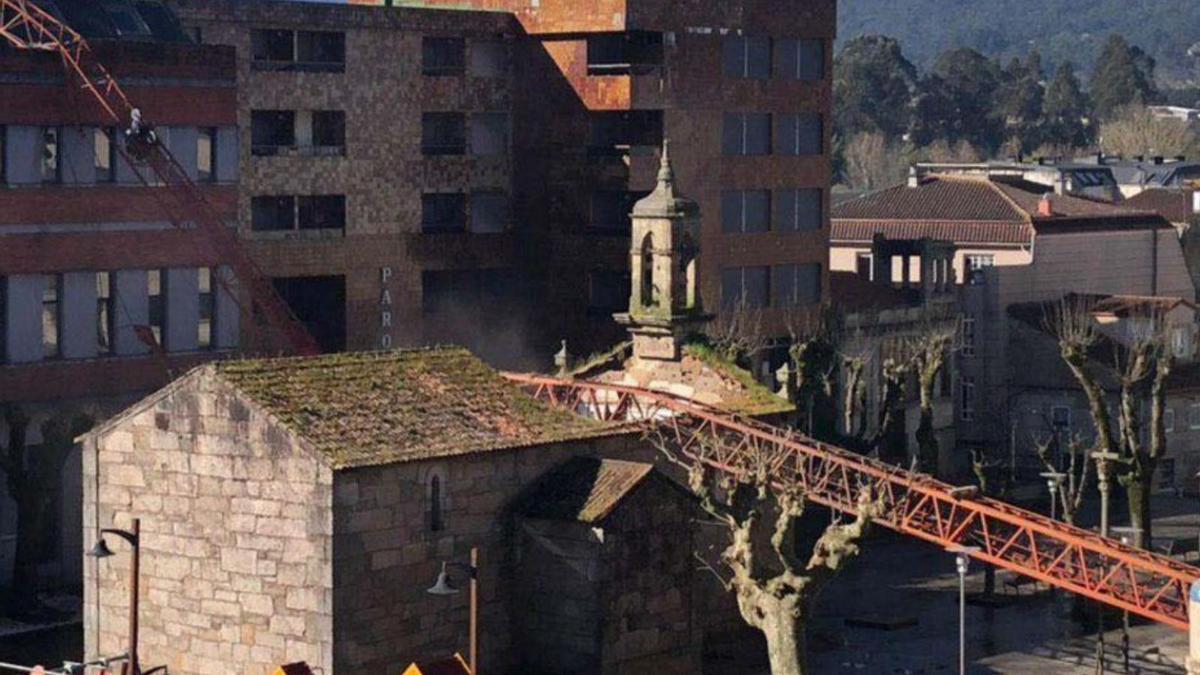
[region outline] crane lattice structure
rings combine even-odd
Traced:
[[[603,421],[653,425],[685,456],[723,472],[744,476],[765,459],[771,474],[801,485],[808,499],[842,513],[855,514],[861,492],[868,489],[883,501],[884,510],[875,522],[898,532],[946,547],[977,546],[974,558],[1181,630],[1188,630],[1188,591],[1200,570],[1167,557],[1127,546],[1097,534],[997,500],[977,496],[940,481],[813,440],[799,433],[728,413],[696,401],[661,392],[589,381],[563,380],[530,375],[508,374],[509,378],[543,402]]]
[[[149,135],[136,133],[140,126],[137,111],[116,80],[99,61],[87,41],[66,23],[31,0],[0,0],[0,45],[5,42],[18,49],[55,53],[60,57],[66,71],[68,88],[77,87],[97,103],[109,121],[120,129],[130,129],[126,143],[114,143],[118,151],[144,185],[157,188],[151,191],[171,223],[177,228],[198,230],[210,246],[218,261],[231,269],[235,278],[232,282],[220,274],[214,275],[214,280],[236,301],[244,292],[251,302],[242,313],[253,323],[257,311],[273,333],[268,341],[282,350],[299,356],[319,353],[317,343],[292,313],[287,304],[238,239],[236,229],[230,228],[168,149]]]

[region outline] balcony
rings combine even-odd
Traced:
[[[654,32],[632,31],[631,32],[590,35],[587,42],[588,76],[613,76],[656,74],[662,68],[664,55],[663,48],[663,34]]]

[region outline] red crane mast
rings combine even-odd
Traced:
[[[221,275],[214,275],[215,281],[237,300],[243,290],[272,333],[267,342],[279,351],[300,355],[314,355],[320,351],[314,339],[292,313],[287,304],[238,239],[235,228],[230,228],[167,148],[155,139],[152,129],[143,125],[136,107],[128,98],[116,80],[97,59],[88,43],[79,33],[31,0],[0,0],[0,38],[17,48],[59,54],[66,71],[68,87],[78,86],[95,100],[111,123],[127,130],[127,143],[116,143],[118,151],[145,185],[159,188],[152,191],[172,225],[184,229],[194,228],[202,233],[219,262],[232,270],[237,284],[232,284]],[[253,323],[255,311],[243,311],[244,315]],[[137,168],[148,167],[154,178]]]
[[[1188,595],[1191,584],[1200,577],[1200,570],[1165,556],[1138,549],[997,500],[976,496],[937,480],[813,440],[795,432],[731,414],[692,400],[665,393],[603,383],[510,374],[506,377],[527,389],[535,398],[570,411],[606,421],[656,425],[682,453],[719,471],[740,475],[753,472],[757,462],[765,458],[773,476],[802,485],[807,499],[844,513],[855,514],[860,493],[867,488],[884,502],[884,513],[875,521],[892,530],[946,547],[976,546],[975,558],[1181,630],[1188,630]]]

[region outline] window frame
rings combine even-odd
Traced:
[[[778,232],[796,234],[807,232],[816,232],[824,229],[825,217],[825,191],[819,187],[799,187],[797,188],[781,188],[773,191],[772,196],[771,230]],[[803,214],[810,217],[815,215],[812,227],[802,227],[801,210],[801,205],[810,203],[815,195],[815,212]],[[789,224],[785,218],[788,214],[786,207],[789,201],[792,205]],[[803,194],[806,199],[800,199]]]
[[[977,385],[974,376],[968,375],[962,375],[960,378],[960,419],[965,422],[975,422],[975,400],[977,393]]]
[[[721,195],[721,234],[740,235],[764,234],[772,231],[773,209],[773,192],[768,189],[743,189],[739,190],[722,190]],[[751,197],[758,198],[765,198],[765,202],[761,208],[762,218],[761,229],[757,229],[758,223],[753,223],[756,229],[748,229],[751,224],[748,218]],[[736,209],[738,222],[736,228],[730,225],[729,221],[734,212],[730,205],[735,196],[738,204]]]
[[[462,156],[467,154],[468,137],[467,132],[467,114],[460,111],[427,111],[422,113],[421,154],[428,157],[441,156]],[[443,140],[440,133],[449,130],[458,132]],[[450,130],[451,125],[456,128]]]
[[[977,344],[977,330],[978,326],[976,317],[971,316],[964,316],[962,319],[962,344],[960,352],[964,358],[973,358],[976,356]]]
[[[461,77],[466,75],[468,62],[466,38],[459,36],[438,36],[424,35],[422,39],[422,51],[421,72],[424,77]],[[455,47],[450,58],[433,58],[431,63],[431,56],[437,57],[436,47],[439,45],[451,45]],[[445,61],[445,63],[439,63],[435,61]]]

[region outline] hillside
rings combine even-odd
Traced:
[[[839,0],[839,41],[864,34],[881,33],[899,39],[908,58],[925,70],[944,49],[966,46],[1003,59],[1027,53],[1032,45],[1041,50],[1048,69],[1064,59],[1072,60],[1088,74],[1107,34],[1119,33],[1157,58],[1159,80],[1169,84],[1200,83],[1200,58],[1188,57],[1188,49],[1200,43],[1200,0],[1037,0]]]

